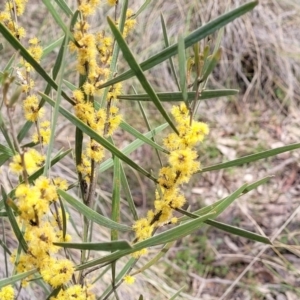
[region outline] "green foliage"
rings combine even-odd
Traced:
[[[145,145],[156,151],[159,162],[162,155],[169,157],[169,165],[175,165],[171,158],[175,150],[165,144],[160,146],[154,138],[169,126],[172,141],[181,138],[180,152],[190,142],[180,127],[179,116],[173,112],[174,119],[168,112],[165,103],[180,101],[185,101],[190,123],[183,123],[191,128],[200,101],[236,95],[238,91],[233,89],[206,90],[207,81],[221,57],[220,39],[223,33],[222,28],[237,18],[252,10],[259,2],[253,1],[227,12],[184,37],[180,35],[177,43],[170,46],[166,25],[161,15],[161,20],[166,48],[146,60],[139,63],[126,39],[128,24],[146,8],[150,1],[145,1],[135,15],[127,16],[127,0],[123,2],[119,21],[107,17],[108,25],[114,37],[114,42],[108,52],[105,63],[110,66],[104,71],[109,73],[105,79],[97,81],[90,73],[93,66],[87,61],[83,64],[77,84],[68,81],[65,77],[70,48],[74,47],[79,52],[90,47],[83,46],[83,37],[78,38],[79,33],[85,33],[84,23],[75,23],[79,20],[87,20],[83,8],[72,8],[63,0],[54,1],[60,10],[49,0],[42,2],[63,36],[45,46],[42,57],[48,57],[53,50],[60,47],[50,73],[40,63],[32,51],[28,50],[16,33],[10,31],[4,23],[0,23],[0,32],[4,38],[28,64],[27,69],[33,68],[43,82],[45,90],[37,92],[40,97],[37,109],[32,109],[33,104],[29,104],[33,114],[49,106],[53,108],[48,147],[44,148],[39,119],[31,120],[27,118],[17,129],[12,125],[14,106],[19,103],[20,91],[10,94],[10,90],[24,85],[15,78],[13,66],[15,53],[0,74],[3,93],[2,107],[8,110],[7,116],[1,115],[0,125],[6,144],[0,144],[0,166],[15,160],[15,168],[21,168],[9,191],[2,189],[2,198],[0,204],[0,216],[9,222],[19,245],[15,267],[17,272],[18,262],[22,254],[38,259],[30,245],[29,233],[42,227],[40,221],[47,214],[55,216],[55,221],[62,235],[61,241],[50,242],[46,257],[51,257],[49,248],[56,246],[61,247],[66,258],[74,264],[72,271],[77,273],[66,280],[87,289],[85,278],[90,272],[101,269],[95,283],[111,272],[110,281],[97,297],[108,299],[113,293],[118,300],[118,288],[125,281],[130,281],[129,275],[143,272],[156,265],[177,240],[183,239],[206,225],[212,226],[224,232],[272,246],[271,240],[263,235],[217,221],[216,218],[240,197],[268,181],[270,177],[260,179],[250,184],[246,183],[219,201],[195,211],[184,210],[181,205],[175,206],[176,199],[167,202],[168,209],[154,207],[143,220],[139,215],[125,171],[128,166],[156,186],[157,195],[152,196],[156,207],[165,193],[180,188],[175,183],[181,175],[179,171],[175,173],[171,188],[166,184],[161,184],[163,176],[156,170],[146,170],[130,156],[136,150]],[[17,221],[22,215],[20,202],[23,195],[18,195],[18,188],[25,186],[32,189],[44,175],[49,180],[47,188],[42,188],[39,196],[42,200],[55,182],[51,177],[52,167],[63,160],[71,152],[75,158],[73,168],[78,177],[65,188],[56,187],[55,197],[49,199],[49,210],[38,216],[37,203],[32,206],[35,216],[28,220]],[[135,117],[128,114],[116,125],[135,140],[120,150],[111,130],[118,115],[114,106],[117,99],[138,102],[148,130],[145,134],[124,121]],[[192,243],[198,244],[198,251],[205,253],[205,257],[201,263],[187,245],[175,254],[175,260],[186,271],[192,270],[204,275],[215,256],[208,250],[206,237],[202,236]],[[196,172],[187,172],[190,178],[192,174],[231,168],[250,163],[300,148],[299,143],[268,150],[259,144],[257,152],[231,161],[203,167]],[[144,71],[149,70],[168,60],[179,90],[157,93],[150,83]],[[51,286],[51,292],[44,297],[58,297],[70,287],[65,282],[53,283],[43,272],[44,264],[30,270],[9,274],[8,278],[0,280],[0,288],[31,278],[36,273]],[[67,120],[75,129],[74,148],[53,155],[56,141],[55,131],[62,120]],[[99,174],[105,172],[113,167],[112,189],[109,199],[109,213],[101,208],[95,197]],[[79,212],[83,224],[79,242],[68,242],[68,212]],[[28,148],[39,148],[47,153],[45,160],[30,175],[26,156]],[[145,91],[140,94],[130,94],[114,93],[120,83],[129,79],[135,76]],[[151,117],[146,117],[141,101],[152,102],[166,123],[151,129]],[[145,264],[134,271],[143,249],[155,247],[157,254]],[[211,54],[209,46],[202,47],[204,39],[220,29],[217,44]],[[21,144],[32,126],[39,130],[39,140],[35,143]],[[212,160],[220,153],[213,144],[204,144],[202,151]],[[143,238],[136,233],[139,221],[148,222],[144,229],[150,226],[151,234]],[[98,224],[111,241],[94,241],[93,234]],[[126,72],[117,75],[117,62],[122,59],[130,66]],[[228,267],[217,267],[212,271],[223,277],[228,271]],[[89,173],[85,174],[83,170],[85,159],[90,155]],[[8,255],[12,250],[7,243],[1,241],[1,246]],[[168,299],[174,299],[183,292],[181,287]],[[75,259],[70,249],[77,250],[81,259]],[[107,251],[105,255],[91,255],[92,251]],[[193,57],[187,58],[187,48],[193,48]],[[103,150],[101,160],[94,157],[99,149]],[[49,240],[45,232],[38,237],[44,242]],[[91,143],[90,149],[83,150],[86,139]],[[183,154],[179,159],[179,168],[185,163]],[[92,92],[93,88],[102,91],[101,97]],[[178,54],[178,67],[171,58]],[[100,46],[94,51],[98,53],[106,52]],[[173,106],[183,115],[185,109]],[[65,267],[58,274],[67,273],[69,268]],[[174,219],[171,210],[181,215]],[[169,214],[168,218],[162,219],[163,214]],[[205,131],[205,125],[201,124],[201,130]],[[97,127],[102,119],[103,126]],[[111,156],[105,157],[104,150]],[[82,26],[79,31],[75,24]],[[71,215],[71,223],[76,223]],[[198,162],[198,157],[191,164]],[[132,238],[133,231],[137,237]],[[169,272],[175,272],[170,267]],[[24,73],[29,76],[28,70]]]

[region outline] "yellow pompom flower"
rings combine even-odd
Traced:
[[[20,218],[26,221],[34,224],[38,223],[40,218],[45,214],[46,214],[49,209],[49,203],[41,198],[41,193],[39,189],[33,186],[29,186],[24,184],[22,184],[17,187],[15,194],[20,215]]]
[[[132,10],[130,9],[128,9],[126,13],[126,18],[123,32],[123,36],[126,37],[127,37],[128,33],[133,29],[136,24],[136,19],[134,18],[133,17],[134,14]]]
[[[169,157],[169,162],[172,167],[175,171],[176,172],[183,172],[183,173],[192,175],[195,170],[195,160],[197,157],[197,153],[190,148],[185,148],[187,149],[180,150],[176,150],[172,151]],[[198,165],[200,166],[199,162]]]
[[[56,190],[56,186],[47,178],[43,176],[40,176],[35,182],[35,186],[40,192],[42,200],[43,199],[49,202],[50,202],[58,200],[58,196]]]
[[[24,237],[28,244],[30,253],[37,258],[42,258],[52,253],[56,253],[60,247],[53,245],[53,243],[58,241],[57,238],[56,233],[53,227],[49,222],[45,222],[39,227],[35,226],[27,227],[25,232]]]
[[[68,188],[68,184],[66,180],[59,177],[57,177],[53,179],[54,184],[56,187],[57,188],[63,190],[67,190]]]
[[[94,85],[88,82],[85,82],[83,86],[83,89],[86,95],[93,95],[95,94],[95,90],[96,90]]]
[[[36,132],[32,137],[32,139],[34,143],[38,143],[41,139],[41,143],[44,145],[50,144],[49,143],[51,134],[50,123],[49,121],[45,121],[41,123],[40,126],[39,132],[40,136]]]
[[[134,277],[129,275],[125,275],[124,277],[124,281],[125,283],[130,285],[134,283],[135,282],[135,278]]]
[[[71,278],[74,272],[74,266],[73,264],[70,260],[66,259],[57,260],[52,258],[48,258],[50,259],[42,267],[40,272],[43,279],[53,287],[55,288],[67,283]]]
[[[14,290],[12,286],[10,285],[8,285],[4,287],[0,290],[0,299],[3,300],[14,300]]]
[[[30,95],[24,100],[23,105],[25,116],[26,120],[33,122],[35,122],[37,121],[39,117],[43,116],[44,112],[44,110],[43,108],[39,108],[39,104],[38,99],[36,95]]]
[[[170,189],[171,188],[175,185],[176,181],[176,174],[174,170],[174,169],[169,166],[167,167],[160,168],[158,181],[160,186],[166,189]]]
[[[16,261],[17,248],[12,254],[10,258],[10,261],[14,264],[16,265],[16,272],[18,273],[22,273],[33,269],[37,267],[37,263],[36,265],[37,259],[35,258],[30,254],[20,253],[22,254],[18,255],[18,260]],[[22,287],[26,287],[29,283],[29,282],[33,277],[33,275],[26,277],[26,279],[22,280]]]
[[[145,247],[144,249],[137,251],[133,253],[132,252],[132,257],[136,258],[136,259],[141,257],[142,256],[146,255],[148,252],[148,251]]]
[[[94,294],[93,294],[89,291],[89,287],[85,286],[77,285],[73,285],[64,290],[62,288],[59,293],[56,297],[51,297],[50,300],[73,300],[71,299],[78,300],[95,300],[96,298]]]
[[[43,155],[42,155],[34,149],[29,149],[28,151],[24,153],[24,161],[26,170],[29,175],[30,175],[36,171],[43,165],[44,161],[45,160]],[[18,154],[13,157],[13,161],[11,162],[9,166],[12,172],[16,173],[17,174],[22,174],[23,170],[22,160],[20,154]]]
[[[85,101],[84,100],[84,95],[82,91],[78,89],[73,91],[73,96],[77,103]]]
[[[2,11],[4,12],[0,12],[0,22],[5,22],[9,20],[10,18],[10,13],[6,11]]]
[[[139,241],[144,240],[150,237],[151,237],[153,230],[153,226],[151,225],[150,224],[147,218],[143,218],[138,220],[133,224],[133,230],[134,230]]]
[[[87,147],[86,152],[87,156],[93,160],[98,163],[99,162],[103,159],[104,155],[104,149],[100,144],[93,140],[92,140]]]

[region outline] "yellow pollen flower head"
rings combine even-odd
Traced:
[[[4,287],[0,290],[0,299],[3,300],[14,300],[14,290],[12,286],[10,285],[8,285]]]
[[[74,266],[72,262],[70,260],[66,259],[57,260],[55,259],[49,259],[48,263],[45,266],[45,268],[42,268],[40,272],[44,280],[48,283],[53,287],[55,288],[67,283],[71,278],[74,272]]]
[[[124,282],[128,284],[129,285],[133,284],[135,282],[135,278],[134,277],[129,275],[125,275],[124,278]]]
[[[43,165],[44,161],[44,156],[43,156],[38,152],[34,149],[31,148],[26,152],[23,155],[24,162],[27,173],[30,175],[36,171]],[[22,155],[18,154],[13,157],[13,161],[12,161],[9,166],[11,170],[11,171],[17,174],[22,174],[24,165],[23,167],[21,156]]]

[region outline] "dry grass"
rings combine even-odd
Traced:
[[[271,248],[209,228],[205,228],[194,235],[178,242],[160,263],[138,277],[137,284],[130,288],[123,286],[120,291],[121,299],[137,299],[140,293],[144,293],[144,299],[168,299],[179,287],[186,285],[185,292],[177,299],[281,299],[291,300],[300,298],[299,279],[299,220],[298,212],[300,200],[299,161],[300,153],[296,152],[280,155],[273,159],[230,170],[206,173],[196,178],[192,187],[186,189],[192,208],[213,203],[246,182],[251,182],[268,175],[275,175],[268,184],[244,196],[219,218],[224,222],[266,235],[279,241],[297,246],[284,248]],[[264,0],[253,12],[225,27],[222,44],[223,56],[209,83],[211,87],[239,88],[241,92],[237,98],[213,100],[200,104],[199,117],[209,123],[212,132],[201,150],[203,166],[209,165],[278,146],[299,141],[300,61],[300,4],[293,0],[271,1]],[[140,15],[135,33],[130,36],[130,43],[140,62],[163,48],[163,42],[159,12],[164,14],[171,42],[176,41],[179,32],[188,32],[226,11],[227,7],[235,7],[247,1],[200,0],[188,1],[181,0],[167,1],[153,0],[149,8]],[[151,185],[136,174],[128,174],[135,199],[142,212],[146,206],[151,205]],[[46,40],[58,37],[54,26],[35,5],[31,12],[40,18],[27,18],[28,24]],[[157,91],[175,91],[177,87],[164,63],[147,74]],[[101,199],[99,206],[104,212],[109,209],[110,185],[102,179],[98,192]],[[155,158],[146,147],[134,155],[148,170],[156,165]],[[75,177],[71,158],[67,158],[64,164],[59,164],[55,171],[73,181]],[[65,123],[62,123],[58,148],[73,143],[71,133]],[[130,137],[120,132],[116,138],[119,145],[125,145],[130,141]],[[108,238],[107,233],[98,227],[94,234],[97,241]],[[138,107],[124,103],[124,116],[133,111],[138,114]],[[159,121],[153,106],[147,105],[147,111],[155,123]],[[142,119],[128,120],[144,130]],[[111,281],[108,277],[95,288],[100,290]],[[24,295],[22,299],[42,299],[36,294]],[[9,186],[4,168],[1,182]],[[216,36],[204,41],[213,47]],[[135,0],[133,6],[138,7],[145,1]],[[71,79],[74,74],[70,63],[68,75]],[[139,268],[147,261],[149,257],[139,261]],[[134,79],[128,82],[140,90]],[[127,68],[126,64],[120,62],[120,70]],[[157,252],[153,248],[150,257]],[[124,222],[131,219],[125,215]]]

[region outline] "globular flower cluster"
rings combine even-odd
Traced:
[[[73,30],[74,42],[70,42],[69,47],[71,51],[76,53],[77,57],[77,69],[80,74],[86,76],[86,80],[81,87],[73,91],[73,98],[75,101],[74,109],[77,117],[101,136],[111,136],[118,127],[121,121],[121,116],[118,108],[111,103],[117,100],[117,96],[120,95],[122,85],[118,83],[110,87],[106,95],[107,107],[96,110],[94,103],[94,96],[100,95],[99,86],[110,77],[110,65],[112,54],[113,44],[113,40],[111,36],[107,36],[104,31],[93,33],[89,31],[90,26],[86,17],[93,14],[99,1],[95,0],[93,1],[81,1],[78,9],[81,13],[81,18],[75,25]],[[104,158],[104,150],[102,146],[91,139],[82,155],[80,164],[77,167],[84,181],[89,184],[91,178],[94,174],[93,163],[98,163]],[[128,32],[135,24],[135,20],[127,18],[124,31]],[[117,1],[109,1],[109,4],[116,5]]]
[[[17,216],[17,220],[22,228],[26,247],[21,251],[16,249],[11,256],[11,260],[15,267],[16,273],[21,273],[37,268],[44,281],[54,288],[62,287],[58,294],[49,299],[55,300],[80,299],[94,300],[95,296],[89,291],[90,287],[85,285],[69,284],[70,280],[74,278],[75,267],[71,260],[59,258],[60,247],[53,244],[60,242],[70,241],[71,237],[63,232],[62,221],[63,217],[62,212],[59,208],[57,189],[67,190],[67,182],[59,178],[51,179],[41,176],[32,182],[29,176],[43,166],[45,159],[44,155],[34,149],[24,149],[17,147],[19,152],[12,159],[10,166],[11,172],[19,175],[20,183],[16,188],[10,204]],[[82,0],[78,2],[79,20],[74,26],[72,34],[75,40],[69,44],[69,49],[77,54],[77,70],[86,80],[73,93],[75,115],[100,135],[106,137],[112,135],[121,122],[121,116],[115,102],[121,93],[122,84],[118,83],[110,87],[106,94],[107,104],[105,108],[95,109],[94,97],[100,95],[100,85],[112,76],[110,66],[114,44],[113,38],[102,31],[97,33],[91,31],[88,19],[95,11],[101,0]],[[50,122],[41,120],[45,113],[44,108],[40,106],[39,98],[33,91],[35,84],[30,75],[35,69],[25,60],[21,58],[17,72],[17,77],[24,94],[23,107],[25,119],[35,124],[36,131],[32,137],[33,142],[43,145],[48,144],[51,136]],[[27,0],[7,1],[4,12],[0,12],[0,22],[3,22],[18,40],[26,36],[25,28],[19,26],[15,17],[23,14]],[[91,138],[83,152],[78,170],[87,183],[93,175],[94,164],[100,162],[104,156],[104,150],[102,146]],[[32,57],[39,63],[42,57],[43,51],[38,38],[29,38],[27,50]],[[133,27],[135,22],[132,11],[128,11],[123,34],[125,37]],[[10,300],[14,298],[13,286],[7,286],[0,290],[0,299]],[[108,4],[117,6],[118,0],[112,1],[108,0]],[[32,276],[22,281],[23,286],[27,285]],[[128,276],[127,281],[132,284],[133,279]],[[41,152],[45,149],[41,146]]]
[[[50,128],[50,121],[43,121],[39,123],[45,112],[45,109],[39,105],[39,100],[36,94],[32,93],[32,90],[34,86],[34,81],[30,77],[31,72],[33,71],[33,67],[26,61],[21,57],[20,65],[22,66],[22,70],[19,75],[22,87],[22,91],[27,95],[23,102],[23,108],[26,121],[35,122],[36,132],[32,138],[34,143],[42,143],[40,144],[45,145],[49,144],[51,131]],[[36,61],[40,62],[43,52],[43,50],[38,39],[36,37],[29,40],[29,46],[27,50]]]
[[[15,204],[18,210],[18,217],[25,227],[24,238],[27,244],[27,251],[19,255],[18,260],[16,260],[16,252],[11,257],[12,262],[16,264],[16,269],[18,273],[24,272],[38,267],[40,273],[44,280],[52,286],[57,287],[69,281],[74,272],[74,267],[71,261],[64,259],[63,260],[55,258],[53,255],[59,251],[60,247],[54,245],[53,243],[58,242],[68,241],[72,238],[67,234],[63,237],[62,226],[62,218],[61,211],[56,214],[49,215],[51,205],[58,201],[57,188],[67,189],[67,185],[66,181],[60,178],[56,178],[52,181],[46,177],[40,176],[32,185],[26,184],[21,184],[16,188],[15,195]],[[27,284],[29,277],[23,282],[23,286]]]
[[[128,34],[136,24],[136,19],[134,18],[133,17],[134,14],[132,10],[130,9],[128,9],[126,13],[126,17],[125,24],[123,32],[123,37],[127,37]]]
[[[34,81],[30,78],[30,74],[33,70],[33,67],[25,60],[22,57],[20,60],[20,70],[18,70],[17,75],[18,78],[22,87],[22,91],[26,94],[26,98],[23,102],[24,113],[26,120],[36,123],[37,131],[39,131],[37,120],[44,114],[44,109],[39,107],[39,103],[38,98],[35,94],[32,94],[32,90],[34,86]],[[23,15],[25,10],[26,6],[28,0],[16,0],[12,1],[6,1],[5,7],[4,11],[0,11],[0,22],[4,22],[3,23],[17,39],[25,38],[26,32],[24,28],[18,25],[17,19],[14,19],[14,16],[19,16]],[[38,62],[40,62],[43,52],[42,45],[41,47],[40,42],[35,36],[28,41],[29,46],[28,46],[27,50],[32,57]],[[42,141],[43,144],[47,144],[47,140],[50,140],[46,138],[38,138],[38,141]]]
[[[26,97],[26,98],[23,102],[23,106],[26,120],[30,121],[31,122],[36,122],[40,116],[41,117],[42,117],[44,113],[44,109],[42,107],[40,110],[39,105],[39,101],[36,95],[30,95]]]
[[[3,300],[14,300],[14,290],[12,286],[10,285],[8,285],[6,286],[1,289],[0,290],[0,299]]]
[[[29,39],[29,46],[27,49],[27,50],[34,59],[38,62],[40,62],[43,53],[43,49],[41,45],[40,46],[40,41],[35,37],[31,39]],[[24,68],[25,67],[26,72],[30,72],[33,71],[33,67],[26,61],[23,59],[21,59],[21,64]]]
[[[51,297],[50,300],[92,300],[96,299],[94,294],[93,294],[89,291],[89,287],[78,285],[74,285],[72,286],[71,286],[65,290],[60,290],[60,291],[56,297]]]
[[[23,27],[19,26],[17,22],[11,17],[16,13],[17,17],[23,15],[25,10],[26,4],[28,0],[16,0],[14,1],[8,1],[6,2],[4,11],[0,11],[0,22],[4,23],[14,36],[18,39],[25,37],[26,33],[25,29]]]
[[[32,139],[34,143],[39,143],[39,142],[44,145],[45,145],[49,144],[51,132],[50,126],[50,122],[48,121],[44,121],[39,124],[39,131],[35,133],[32,137]]]
[[[26,171],[28,175],[32,174],[36,171],[44,164],[45,158],[44,156],[34,149],[33,150],[32,148],[22,154],[18,154],[14,156],[12,162],[10,163],[10,167],[11,171],[19,175],[21,175],[25,168]]]
[[[200,169],[200,164],[195,148],[199,142],[203,141],[204,137],[208,134],[209,130],[208,126],[204,123],[193,120],[191,121],[189,110],[183,102],[180,106],[174,106],[172,110],[172,114],[175,120],[179,134],[173,133],[169,134],[164,140],[164,145],[170,152],[168,159],[168,165],[160,169],[159,174],[155,201],[153,210],[148,211],[147,217],[137,220],[133,226],[136,236],[136,241],[141,241],[151,237],[154,229],[169,222],[176,223],[177,219],[173,215],[174,210],[182,208],[186,201],[185,197],[180,191],[180,185],[188,182],[193,174]],[[142,252],[139,251],[134,254],[138,256],[146,252],[144,248]]]

